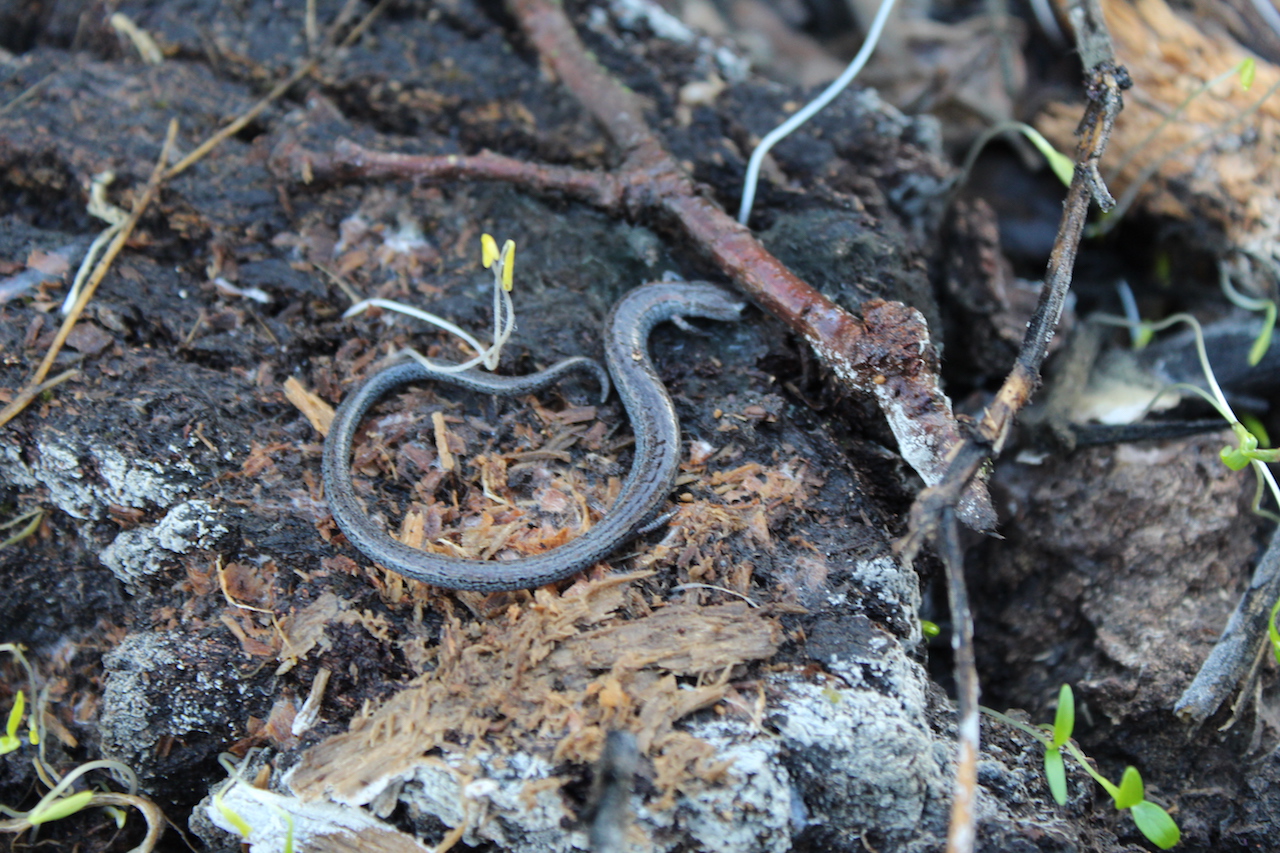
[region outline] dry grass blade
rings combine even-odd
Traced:
[[[296,83],[312,71],[324,57],[318,56],[305,63],[241,116],[211,136],[183,159],[166,170],[166,164],[176,136],[177,124],[172,122],[160,157],[143,194],[139,197],[129,218],[111,243],[86,284],[79,298],[67,315],[53,343],[32,379],[10,404],[0,411],[0,428],[5,425],[24,409],[37,394],[74,374],[64,374],[51,384],[41,384],[87,303],[108,271],[115,257],[124,246],[141,216],[154,197],[162,182],[178,175],[205,156],[224,140],[238,132]],[[359,38],[387,4],[387,0],[381,1],[361,20],[343,40],[341,46],[349,45]],[[348,2],[330,27],[327,41],[333,42],[337,33],[354,12],[356,2]]]
[[[40,89],[54,78],[57,72],[50,73],[27,88],[12,99],[2,107],[0,107],[0,116],[4,115],[23,103],[32,98]]]
[[[33,399],[49,389],[79,374],[79,369],[70,369],[45,382],[39,383],[32,382],[15,396],[13,400],[0,412],[0,426],[2,426],[25,408]]]
[[[176,137],[178,125],[176,120],[171,120],[161,152],[143,193],[137,198],[129,217],[110,244],[89,278],[75,304],[67,314],[54,340],[30,382],[16,398],[0,412],[0,428],[24,409],[29,402],[43,389],[42,384],[72,329],[121,250],[131,235],[142,215],[155,197],[163,180],[164,170]],[[53,384],[69,377],[64,373]]]

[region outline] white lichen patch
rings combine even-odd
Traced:
[[[588,848],[586,826],[579,820],[578,806],[566,798],[561,785],[573,779],[557,777],[557,768],[539,757],[523,753],[509,755],[448,753],[423,759],[406,777],[384,781],[383,790],[399,790],[399,798],[414,818],[431,817],[448,827],[467,825],[462,842],[474,846],[488,842],[517,853],[567,853]],[[700,849],[722,853],[782,853],[790,848],[796,815],[806,813],[780,755],[781,742],[742,723],[718,721],[691,727],[691,733],[715,745],[717,758],[731,762],[724,782],[693,788],[677,796],[673,807],[660,808],[633,793],[628,838],[633,850],[661,853],[687,847],[687,839],[696,839]]]
[[[399,789],[399,798],[415,817],[431,816],[447,827],[467,826],[462,842],[474,846],[490,841],[504,850],[559,853],[586,848],[586,833],[564,829],[577,819],[561,791],[553,765],[534,755],[518,753],[506,757],[482,752],[471,756],[452,753],[423,759],[405,776],[385,781],[384,790]]]
[[[182,738],[193,733],[230,732],[234,718],[243,708],[245,695],[257,692],[236,669],[209,662],[214,642],[180,630],[168,632],[143,632],[130,634],[103,659],[107,679],[98,720],[103,755],[135,768],[144,778],[160,759],[156,745],[166,737]]]
[[[227,533],[227,528],[218,522],[218,514],[209,502],[200,500],[178,502],[156,525],[122,531],[113,542],[100,552],[99,557],[118,579],[127,585],[134,585],[145,578],[158,574],[179,555],[185,554],[193,549],[209,547],[219,537]]]
[[[934,739],[924,715],[923,674],[888,674],[895,689],[906,688],[906,696],[859,687],[837,688],[793,680],[769,717],[778,731],[792,776],[814,818],[852,838],[869,829],[905,840],[912,839],[928,844],[922,823],[927,806],[945,801],[948,784],[934,751]]]
[[[50,430],[41,430],[33,447],[25,455],[11,434],[0,440],[0,479],[27,488],[42,486],[48,489],[50,502],[75,519],[94,520],[106,518],[108,506],[139,508],[166,507],[192,489],[196,468],[187,460],[168,463],[128,458],[117,449],[96,441],[84,441],[74,436]]]
[[[678,817],[688,835],[697,841],[699,848],[717,853],[736,853],[740,851],[759,851],[763,853],[784,853],[791,848],[791,833],[795,827],[796,801],[800,798],[780,757],[781,744],[777,738],[763,735],[752,737],[744,725],[712,723],[693,727],[693,734],[717,745],[717,756],[732,762],[728,772],[730,777],[726,784],[706,787],[681,799],[682,814],[639,812],[657,824],[669,822]],[[725,820],[725,815],[733,815],[733,820]]]
[[[786,672],[768,677],[769,730],[746,721],[714,717],[688,725],[687,733],[714,745],[717,759],[729,762],[723,780],[685,787],[665,809],[640,783],[631,798],[630,849],[657,853],[690,848],[721,853],[781,853],[791,848],[797,833],[818,822],[852,839],[865,830],[895,834],[899,841],[918,839],[926,846],[930,834],[921,828],[927,810],[946,801],[947,782],[937,744],[925,716],[925,676],[888,634],[880,646],[836,664],[846,686],[814,683]],[[587,848],[586,827],[579,813],[581,804],[567,797],[562,786],[579,778],[541,758],[525,753],[510,754],[447,752],[422,759],[404,776],[379,781],[378,789],[396,793],[412,818],[451,827],[466,825],[462,841],[471,846],[488,842],[517,853],[569,853]]]
[[[915,647],[921,640],[919,613],[921,602],[919,581],[914,571],[903,567],[890,555],[883,555],[872,559],[856,560],[850,570],[850,577],[853,582],[870,594],[869,598],[875,600],[878,606],[890,605],[896,612],[895,624],[905,626],[908,632],[905,641],[909,647]]]

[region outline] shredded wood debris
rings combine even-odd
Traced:
[[[446,472],[454,470],[455,464],[449,443],[449,435],[443,413],[435,410],[432,414],[432,420],[437,452],[441,467]]]
[[[281,620],[281,631],[284,637],[284,643],[279,655],[281,662],[275,674],[282,675],[289,671],[319,643],[326,649],[328,643],[324,635],[325,626],[336,619],[349,604],[334,594],[326,591],[309,605],[294,615]]]
[[[677,794],[723,780],[730,767],[710,744],[676,728],[678,720],[727,700],[741,714],[742,664],[772,658],[784,636],[772,610],[744,601],[706,605],[695,594],[663,607],[638,591],[635,582],[652,571],[580,581],[561,594],[543,588],[531,599],[462,593],[441,600],[429,589],[389,573],[379,590],[387,603],[439,606],[448,616],[437,645],[402,647],[407,659],[431,670],[379,708],[353,721],[350,730],[309,749],[288,782],[299,796],[363,805],[377,802],[439,751],[534,752],[554,763],[590,764],[598,758],[610,729],[634,733],[662,807],[671,806]],[[589,528],[617,497],[623,472],[611,455],[626,444],[609,443],[595,406],[547,406],[532,396],[484,419],[450,402],[451,389],[407,389],[391,412],[371,415],[353,450],[353,468],[371,484],[369,510],[389,502],[388,530],[406,545],[449,556],[486,559],[542,553],[557,548]],[[822,481],[802,459],[782,456],[774,464],[742,463],[740,449],[691,447],[669,534],[631,565],[679,569],[682,580],[713,581],[732,595],[750,591],[753,566],[734,552],[744,544],[772,551],[792,513],[803,509]],[[319,602],[283,625],[287,649],[280,654],[282,671],[322,640],[324,620]],[[355,617],[351,609],[326,617],[343,623]]]
[[[740,664],[773,656],[783,636],[777,620],[741,602],[709,606],[685,603],[650,610],[633,585],[651,573],[641,572],[577,584],[563,594],[540,589],[529,604],[513,604],[497,618],[465,624],[453,617],[446,625],[439,643],[437,667],[372,714],[353,721],[351,729],[308,750],[291,779],[292,788],[304,800],[324,796],[349,804],[366,804],[442,746],[511,750],[516,744],[545,752],[551,760],[588,763],[597,759],[608,729],[633,731],[641,750],[652,759],[654,776],[668,803],[680,789],[720,779],[728,768],[709,745],[674,728],[679,719],[721,701],[730,693],[729,674]],[[636,618],[624,619],[624,609],[640,612]]]
[[[320,397],[307,389],[295,377],[289,377],[284,384],[285,397],[306,417],[316,431],[323,436],[327,435],[334,416],[334,409]]]
[[[748,542],[766,550],[774,549],[774,538],[769,529],[785,521],[787,516],[803,508],[811,495],[822,482],[801,459],[793,458],[780,466],[770,467],[752,462],[728,470],[710,472],[704,483],[714,497],[702,497],[704,490],[696,489],[682,496],[675,515],[669,524],[669,535],[637,561],[637,566],[645,568],[673,561],[694,582],[711,582],[720,578],[734,591],[745,594],[750,590],[750,566],[731,559],[729,539],[733,534],[743,534]]]

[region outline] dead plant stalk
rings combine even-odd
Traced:
[[[953,624],[958,705],[959,752],[947,853],[972,853],[976,836],[976,763],[979,752],[978,681],[972,640],[973,626],[968,606],[962,560],[952,515],[967,485],[989,461],[1001,452],[1018,414],[1040,383],[1040,372],[1069,290],[1074,263],[1091,203],[1095,200],[1104,211],[1115,205],[1097,168],[1122,105],[1121,92],[1131,84],[1126,70],[1118,66],[1098,0],[1070,0],[1067,12],[1085,68],[1086,109],[1079,125],[1075,169],[1036,310],[1031,319],[1015,365],[975,428],[954,450],[943,481],[920,492],[912,506],[908,534],[896,545],[905,562],[910,563],[927,540],[936,542],[946,564]]]
[[[176,137],[178,126],[177,119],[170,122],[162,149],[143,192],[136,199],[129,217],[108,247],[87,281],[79,297],[65,318],[54,340],[37,370],[22,392],[0,412],[0,428],[16,416],[40,392],[36,390],[43,383],[63,345],[97,288],[108,272],[115,258],[128,240],[142,215],[155,197],[163,180],[164,170]],[[68,378],[65,374],[58,379]]]

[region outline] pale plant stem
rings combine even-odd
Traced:
[[[362,313],[370,307],[378,307],[410,316],[436,326],[461,338],[476,352],[484,352],[487,348],[472,335],[451,322],[432,313],[396,301],[378,298],[364,300],[354,305],[344,313],[343,318],[350,318]]]
[[[1162,331],[1179,322],[1185,322],[1193,328],[1198,356],[1212,395],[1211,401],[1221,416],[1230,423],[1238,423],[1238,419],[1230,407],[1218,383],[1210,364],[1204,344],[1202,327],[1196,318],[1187,313],[1177,313],[1159,321],[1147,322],[1135,322],[1128,319],[1107,315],[1094,315],[1091,319],[1109,325],[1127,328],[1145,327],[1154,332]]]
[[[744,182],[743,194],[737,218],[740,224],[746,225],[753,205],[761,166],[771,148],[831,102],[858,75],[869,59],[880,38],[896,0],[883,0],[860,50],[841,75],[813,100],[787,120],[772,131],[757,145],[750,158]]]
[[[344,319],[353,317],[374,306],[410,316],[438,327],[461,338],[477,355],[459,364],[440,363],[431,360],[411,348],[406,348],[396,353],[395,357],[410,357],[435,373],[458,373],[480,365],[491,371],[498,368],[501,351],[511,336],[515,326],[514,306],[510,294],[502,284],[504,261],[499,261],[494,270],[493,314],[494,318],[493,343],[487,347],[471,334],[455,324],[433,313],[393,300],[374,298],[357,302],[343,314]]]
[[[1233,428],[1241,423],[1227,401],[1217,381],[1208,358],[1201,325],[1195,317],[1185,313],[1177,313],[1157,322],[1136,324],[1128,319],[1107,315],[1094,315],[1092,319],[1108,325],[1132,328],[1139,326],[1145,327],[1154,332],[1163,330],[1178,322],[1184,322],[1192,327],[1197,354],[1210,391],[1206,393],[1203,389],[1184,383],[1178,383],[1162,390],[1161,394],[1174,388],[1190,390],[1203,396]],[[1260,485],[1265,482],[1277,504],[1280,505],[1280,487],[1269,468],[1261,461],[1253,458],[1250,463],[1259,479]],[[1254,511],[1269,517],[1275,515],[1261,510],[1260,496],[1254,503]]]

